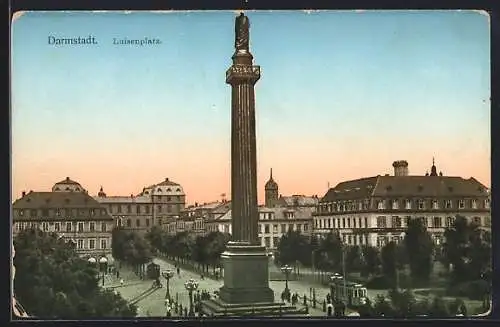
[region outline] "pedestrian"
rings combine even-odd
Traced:
[[[333,305],[330,301],[327,306],[327,316],[329,316],[329,317],[333,315]]]
[[[123,278],[121,279],[120,280],[120,285],[123,286],[124,286],[124,282]]]
[[[119,270],[116,270],[116,278],[119,279],[120,278],[120,274]]]
[[[177,274],[180,275],[180,269],[181,268],[177,267]]]
[[[204,275],[202,273],[200,276],[201,281],[202,280],[204,279]]]

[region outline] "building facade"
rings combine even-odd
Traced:
[[[332,231],[338,232],[346,245],[368,245],[380,247],[391,241],[399,242],[403,239],[405,230],[411,220],[420,219],[438,245],[443,241],[445,228],[451,226],[456,216],[461,215],[478,224],[482,228],[491,229],[490,194],[488,188],[473,178],[465,179],[460,177],[444,176],[442,172],[438,174],[434,161],[430,172],[422,176],[408,175],[408,163],[404,161],[397,161],[393,163],[394,175],[377,176],[342,182],[328,191],[318,204],[318,208],[314,216],[314,227],[316,235],[324,235]]]
[[[107,208],[108,212],[115,218],[117,226],[121,226],[125,229],[141,233],[147,232],[152,226],[157,225],[162,227],[179,217],[185,206],[185,194],[181,185],[166,178],[164,181],[144,188],[139,194],[127,196],[107,196],[102,187],[100,191],[95,199],[100,203]]]
[[[313,208],[298,208],[276,207],[269,208],[262,205],[259,209],[258,235],[262,246],[265,246],[267,250],[271,252],[276,250],[278,244],[281,237],[289,231],[298,231],[305,235],[310,235],[312,228],[312,220]],[[231,221],[231,210],[229,209],[226,213],[212,220],[205,223],[207,229],[211,231],[216,231],[232,234]]]
[[[68,178],[54,185],[51,192],[23,192],[22,197],[13,202],[13,232],[14,236],[25,229],[36,228],[46,232],[55,232],[66,240],[74,243],[78,253],[82,255],[109,255],[111,251],[111,234],[114,224],[113,218],[101,204],[93,199],[79,183]]]

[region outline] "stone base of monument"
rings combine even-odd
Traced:
[[[247,303],[233,304],[227,303],[219,299],[212,299],[210,300],[206,300],[202,302],[202,312],[208,316],[223,317],[280,317],[304,317],[306,313],[305,309],[299,309],[293,306],[283,303],[274,302],[264,303]]]
[[[268,267],[269,261],[265,247],[242,242],[229,242],[224,253],[222,253],[221,257],[224,269],[224,286],[220,289],[219,298],[214,300],[202,301],[202,309],[205,314],[218,316],[223,315],[230,316],[253,315],[263,316],[292,315],[304,315],[303,311],[297,309],[293,306],[274,302],[274,291],[269,288],[269,276]]]

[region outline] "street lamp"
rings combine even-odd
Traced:
[[[107,266],[108,260],[104,256],[99,259],[99,261],[100,269],[102,273],[102,285],[104,288],[105,274],[107,270]]]
[[[163,272],[162,271],[162,276],[166,279],[167,283],[166,295],[165,296],[166,299],[170,300],[169,287],[169,280],[174,276],[174,272],[170,269]]]
[[[333,299],[337,299],[337,295],[336,286],[337,281],[341,280],[342,278],[341,274],[335,273],[329,277],[330,279],[331,284],[330,285],[330,294]]]
[[[292,271],[293,270],[292,267],[288,266],[289,265],[285,265],[280,268],[281,272],[285,274],[285,293],[288,294],[289,292],[288,285],[288,281],[289,275]]]
[[[198,287],[198,283],[197,281],[193,279],[190,279],[184,284],[186,289],[189,293],[190,306],[189,311],[189,316],[193,316],[194,315],[193,306],[193,291],[195,291]]]

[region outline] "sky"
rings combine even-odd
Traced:
[[[490,39],[488,15],[473,11],[315,11],[249,11],[250,29],[250,48],[255,64],[261,66],[261,79],[256,83],[257,160],[259,202],[263,202],[265,185],[271,168],[282,195],[302,194],[323,196],[329,188],[342,181],[393,172],[392,161],[408,160],[410,175],[422,175],[429,170],[434,156],[438,170],[447,176],[473,177],[489,187],[491,182],[490,157]],[[225,71],[230,67],[234,46],[234,11],[203,12],[25,12],[12,21],[11,71],[12,81],[12,198],[18,198],[23,190],[49,191],[53,184],[67,177],[77,181],[93,195],[102,187],[108,195],[137,194],[144,187],[168,178],[183,185],[189,203],[219,200],[223,193],[230,195],[230,86],[225,83]],[[98,45],[48,45],[48,37],[85,37],[94,36]],[[159,39],[162,43],[142,46],[113,44],[113,39],[142,39]]]

